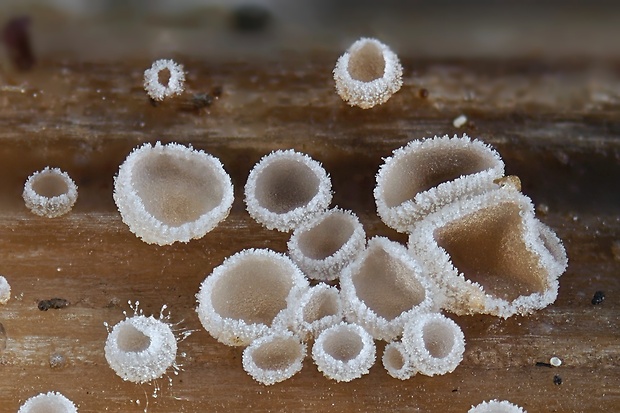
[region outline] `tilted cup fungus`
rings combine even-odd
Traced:
[[[403,380],[407,380],[417,373],[411,362],[410,356],[401,342],[393,341],[386,345],[382,358],[383,365],[387,372],[391,377]]]
[[[254,167],[249,174],[245,187],[245,201],[248,213],[257,221],[269,229],[276,229],[283,232],[290,231],[304,222],[325,211],[332,199],[331,184],[330,178],[319,162],[304,154],[290,150],[278,150],[262,158]]]
[[[339,278],[342,269],[346,266],[364,249],[366,240],[365,232],[362,225],[356,215],[349,211],[345,211],[335,208],[296,228],[288,243],[289,255],[309,278],[318,280],[329,281]]]
[[[566,253],[560,241],[551,230],[536,219],[533,206],[529,198],[510,186],[504,186],[484,194],[461,201],[430,215],[419,223],[409,239],[409,248],[427,272],[432,276],[445,297],[444,308],[457,314],[485,313],[506,318],[514,314],[526,314],[545,307],[555,301],[559,289],[558,278],[566,269],[567,263]]]
[[[428,214],[462,198],[495,188],[494,180],[502,177],[504,173],[504,164],[497,152],[483,142],[471,139],[467,136],[450,138],[446,135],[442,137],[412,141],[405,146],[394,151],[391,157],[386,158],[377,175],[374,195],[379,216],[386,225],[400,232],[410,232],[415,223]]]
[[[269,385],[286,380],[301,370],[305,356],[307,351],[306,346],[299,337],[288,331],[276,331],[253,341],[243,352],[242,362],[244,370],[253,378],[260,383]]]
[[[520,407],[507,401],[491,400],[489,401],[485,401],[477,405],[472,407],[467,413],[528,413]]]
[[[465,342],[463,333],[459,326],[452,320],[438,313],[428,313],[412,319],[405,325],[402,340],[405,350],[409,354],[411,363],[414,369],[422,374],[430,376],[441,375],[452,372],[462,362],[465,346]]]
[[[383,104],[395,93],[401,88],[403,70],[397,55],[387,46],[376,39],[368,38],[361,38],[352,44],[347,51],[339,58],[333,71],[336,89],[340,97],[351,106],[357,106],[363,109],[369,109],[376,105]]]
[[[315,337],[323,330],[341,322],[343,318],[343,307],[338,289],[323,283],[320,283],[315,286],[311,287],[303,293],[299,299],[289,303],[290,319],[290,328],[298,334],[304,339]]]
[[[374,237],[368,243],[367,249],[350,265],[343,272],[340,279],[341,292],[347,320],[362,325],[375,339],[392,340],[401,334],[404,325],[408,319],[422,313],[435,310],[433,299],[433,286],[414,259],[410,255],[404,246],[383,237]]]
[[[308,282],[296,265],[285,255],[266,249],[250,249],[239,252],[228,258],[219,266],[202,282],[197,297],[198,304],[197,311],[200,320],[205,329],[217,340],[227,345],[235,346],[248,345],[254,340],[268,333],[276,317],[287,308],[288,300],[301,294],[308,286]]]
[[[360,377],[368,373],[375,360],[376,349],[372,337],[361,326],[342,322],[321,332],[315,341],[312,350],[312,357],[319,371],[329,378],[341,382],[347,382]]]
[[[160,59],[153,62],[152,66],[144,72],[144,88],[150,98],[156,101],[161,101],[168,97],[181,94],[184,90],[185,74],[183,66],[170,59]],[[162,79],[167,77],[167,81],[162,82]]]
[[[78,411],[74,403],[70,400],[60,393],[51,391],[47,393],[42,393],[36,396],[30,398],[19,408],[18,413],[77,413]]]
[[[34,173],[26,180],[22,196],[26,205],[34,214],[45,217],[52,218],[61,216],[69,212],[72,208],[78,198],[77,187],[67,173],[62,171],[58,168],[53,168],[47,167],[42,170]]]
[[[233,203],[233,188],[231,180],[218,159],[202,151],[174,143],[163,145],[159,141],[153,146],[147,143],[131,152],[121,166],[114,182],[114,199],[124,223],[128,225],[130,230],[148,244],[168,245],[177,242],[185,242],[202,237],[227,216]]]

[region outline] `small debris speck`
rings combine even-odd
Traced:
[[[551,365],[555,367],[557,367],[561,366],[562,362],[563,361],[559,358],[554,356],[555,357],[551,357],[550,362]]]
[[[419,97],[424,99],[428,98],[429,94],[429,91],[425,88],[423,88],[419,90]]]
[[[591,301],[592,306],[593,305],[597,305],[601,304],[604,300],[605,298],[605,294],[604,292],[599,290],[600,291],[596,291]]]
[[[62,354],[58,353],[52,353],[49,358],[49,362],[50,368],[55,369],[61,368],[65,366],[66,364],[66,359]]]
[[[546,367],[551,368],[552,366],[551,364],[544,362],[536,362],[536,367]]]
[[[461,115],[459,116],[453,120],[453,125],[455,128],[459,128],[463,126],[467,123],[467,118],[465,115]]]
[[[42,311],[46,311],[50,309],[61,309],[66,307],[69,305],[69,301],[65,299],[61,298],[51,298],[53,299],[39,301],[38,305],[38,309]]]
[[[553,379],[553,383],[556,385],[561,385],[562,383],[562,378],[558,375],[554,375]]]

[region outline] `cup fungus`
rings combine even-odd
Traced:
[[[248,345],[254,340],[268,333],[275,318],[286,309],[289,301],[299,296],[303,290],[308,289],[308,283],[298,267],[285,255],[266,249],[250,249],[239,252],[228,258],[203,281],[197,296],[198,303],[197,312],[203,326],[213,337],[224,344],[233,346]]]
[[[289,306],[291,314],[290,328],[303,338],[315,337],[323,330],[341,322],[343,318],[343,310],[340,295],[338,289],[323,283],[320,283],[315,286],[311,287],[303,293],[298,301]]]
[[[337,279],[343,269],[364,249],[366,240],[363,227],[354,213],[336,208],[331,210],[300,226],[295,229],[288,243],[289,255],[309,278],[318,280],[329,281]]]
[[[278,150],[262,158],[250,172],[245,188],[245,201],[248,213],[257,221],[269,229],[275,229],[285,232],[290,231],[304,222],[325,211],[332,199],[331,184],[330,178],[323,168],[320,163],[306,155],[292,150]]]
[[[438,313],[427,313],[408,321],[404,328],[402,342],[406,351],[410,357],[410,361],[414,369],[422,374],[430,376],[441,375],[452,372],[462,362],[465,345],[465,341],[463,333],[459,326],[452,320]]]
[[[160,59],[153,62],[152,66],[144,72],[144,88],[150,98],[156,101],[161,101],[168,97],[181,94],[184,89],[185,75],[183,65],[178,64],[170,59]]]
[[[467,413],[528,413],[520,407],[509,402],[505,401],[492,400],[490,401],[485,401],[471,408]]]
[[[375,360],[376,349],[372,337],[361,326],[342,322],[327,329],[320,333],[315,342],[312,349],[312,356],[317,367],[326,377],[341,382],[347,382],[360,377],[368,373]]]
[[[478,196],[458,202],[430,215],[419,223],[409,239],[409,248],[424,268],[435,280],[446,299],[442,306],[457,314],[487,313],[505,318],[515,314],[526,314],[545,307],[555,301],[559,289],[558,278],[567,267],[567,258],[561,242],[550,229],[542,224],[535,218],[533,206],[529,198],[510,186],[505,186]]]
[[[432,291],[434,287],[404,246],[383,237],[374,237],[368,243],[367,249],[349,266],[343,272],[340,280],[341,292],[347,320],[361,325],[377,339],[390,340],[400,335],[407,320],[419,314],[434,310],[435,305]]]
[[[10,285],[4,276],[0,276],[0,304],[4,305],[5,304],[9,301],[11,294],[11,289]]]
[[[394,378],[402,380],[407,380],[417,373],[411,362],[411,359],[404,346],[401,342],[394,341],[387,344],[384,350],[382,361],[384,367],[389,375]]]
[[[149,244],[168,245],[178,241],[185,242],[202,237],[221,221],[227,217],[233,202],[233,188],[231,180],[218,159],[202,151],[174,143],[163,145],[159,141],[153,146],[147,143],[131,152],[121,166],[115,179],[114,199],[123,220],[132,232]]]
[[[336,89],[340,97],[351,106],[357,106],[363,109],[368,109],[385,102],[402,87],[402,74],[403,70],[397,55],[387,46],[376,39],[368,38],[361,38],[352,44],[346,52],[339,58],[333,71]]]
[[[74,403],[63,395],[57,392],[52,391],[47,393],[42,393],[36,396],[30,398],[19,408],[18,413],[77,413],[78,411]]]
[[[446,135],[442,137],[412,141],[405,146],[394,151],[391,157],[386,158],[377,175],[374,193],[378,213],[384,223],[399,232],[410,232],[414,224],[428,214],[462,198],[492,189],[497,186],[493,181],[504,176],[504,164],[497,152],[489,146],[480,141],[470,139],[467,135],[450,137]]]
[[[61,216],[69,212],[72,208],[78,198],[77,187],[67,173],[62,171],[58,168],[45,167],[43,170],[34,173],[26,180],[22,196],[26,205],[34,214],[45,217],[52,218]]]
[[[109,334],[105,344],[105,358],[110,366],[123,380],[141,384],[152,381],[164,375],[169,367],[176,368],[177,340],[169,324],[152,316],[147,317],[141,314],[123,320],[115,325]]]
[[[282,331],[269,334],[253,341],[243,352],[242,362],[244,370],[253,378],[260,383],[268,385],[283,381],[291,377],[302,369],[302,364],[307,352],[306,345],[301,341],[299,337],[288,331]]]

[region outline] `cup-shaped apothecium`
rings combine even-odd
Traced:
[[[320,283],[315,286],[311,287],[299,297],[300,298],[289,303],[289,327],[304,339],[315,337],[323,330],[341,322],[343,318],[343,308],[340,295],[338,289],[323,283]]]
[[[152,66],[144,71],[144,86],[145,90],[151,99],[158,101],[164,100],[164,98],[174,96],[182,93],[184,89],[185,75],[183,66],[170,59],[160,59],[153,62]]]
[[[545,307],[555,301],[559,289],[558,278],[566,269],[567,257],[561,242],[550,229],[536,219],[533,206],[530,199],[509,185],[448,206],[419,222],[409,239],[409,249],[444,294],[446,301],[442,304],[444,308],[457,314],[486,313],[506,318],[514,314],[526,314]]]
[[[286,380],[301,370],[305,356],[307,351],[306,346],[299,337],[290,332],[285,330],[281,331],[276,331],[253,341],[244,351],[242,360],[244,370],[253,378],[262,384],[269,385]]]
[[[77,187],[67,173],[62,171],[58,168],[53,168],[47,167],[42,170],[34,173],[26,181],[22,195],[26,205],[34,214],[50,218],[59,217],[69,212],[72,208],[76,201],[78,196]]]
[[[275,229],[285,232],[292,230],[304,222],[325,211],[332,199],[331,184],[330,178],[319,162],[304,154],[290,150],[283,151],[278,150],[262,158],[251,171],[245,186],[245,201],[248,213],[257,221],[269,229]]]
[[[254,340],[268,333],[276,317],[287,308],[287,302],[301,294],[308,288],[308,282],[295,264],[286,256],[267,249],[251,249],[242,251],[228,258],[219,266],[214,269],[212,274],[204,280],[197,295],[198,304],[197,311],[200,320],[205,329],[215,338],[222,343],[233,346],[248,345]]]
[[[19,408],[18,413],[77,413],[78,411],[74,403],[70,400],[60,393],[51,391],[47,393],[42,393],[36,396],[30,398]]]
[[[402,87],[402,74],[403,70],[397,55],[386,45],[375,39],[369,38],[361,38],[351,45],[347,51],[339,58],[333,71],[336,89],[340,97],[351,106],[357,106],[363,109],[369,109],[376,105],[385,103],[391,96]]]
[[[417,373],[411,361],[411,358],[404,346],[401,342],[393,341],[386,345],[382,358],[382,363],[388,374],[392,377],[402,380],[407,380]]]
[[[467,413],[528,413],[520,407],[507,401],[491,400],[489,401],[485,401],[477,405],[472,407]]]
[[[412,142],[394,151],[391,157],[386,158],[376,177],[377,182],[374,193],[378,213],[385,224],[401,232],[410,232],[415,223],[429,214],[460,199],[495,188],[494,180],[502,177],[504,173],[504,164],[497,152],[485,143],[465,136],[451,138],[446,136]]]
[[[365,232],[361,223],[354,213],[335,208],[296,228],[288,243],[289,255],[309,278],[319,280],[330,281],[338,278],[342,270],[364,249],[366,240]]]
[[[374,237],[368,242],[368,246],[351,265],[345,268],[340,278],[341,292],[347,319],[363,326],[375,339],[392,340],[401,334],[404,325],[408,319],[422,313],[436,310],[436,304],[433,300],[434,287],[415,260],[410,255],[404,246],[383,237]]]
[[[147,143],[131,152],[119,169],[119,173],[115,179],[114,198],[122,218],[132,232],[146,242],[161,245],[168,245],[178,241],[185,242],[202,237],[216,226],[222,220],[227,217],[233,202],[233,188],[231,180],[218,159],[200,150],[173,143],[165,145],[158,142],[153,146]]]

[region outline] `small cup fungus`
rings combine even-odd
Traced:
[[[352,44],[347,51],[339,58],[333,71],[336,89],[340,97],[351,106],[357,106],[363,109],[368,109],[385,102],[402,87],[402,74],[403,70],[397,55],[387,46],[376,39],[368,38],[361,38]]]
[[[432,296],[433,286],[404,246],[383,237],[374,237],[368,243],[367,249],[350,265],[342,273],[340,283],[346,318],[350,321],[361,325],[377,339],[391,340],[402,334],[402,329],[407,320],[419,314],[434,310],[435,306]]]
[[[430,376],[441,375],[452,372],[462,362],[465,345],[465,341],[463,333],[459,326],[452,320],[438,313],[428,313],[411,320],[405,325],[402,340],[404,347],[410,358],[413,368],[422,374]]]
[[[308,282],[295,264],[285,255],[266,249],[249,249],[240,252],[228,258],[203,281],[197,296],[198,303],[197,312],[202,325],[216,339],[224,344],[233,346],[248,345],[254,340],[268,333],[275,318],[286,309],[289,300],[300,295],[308,286]]]
[[[19,408],[18,413],[77,413],[78,411],[74,403],[63,395],[57,392],[52,391],[47,393],[42,393],[36,396],[30,398]]]
[[[319,162],[304,154],[290,150],[283,151],[278,150],[262,158],[250,172],[245,188],[245,201],[248,213],[257,221],[269,229],[276,229],[283,232],[290,231],[304,222],[325,211],[332,199],[331,184],[330,178]]]
[[[315,342],[312,349],[312,356],[317,367],[326,377],[341,382],[347,382],[360,377],[368,373],[375,360],[376,349],[372,337],[361,326],[342,322],[327,329],[320,333]]]
[[[394,378],[402,380],[407,380],[417,373],[411,362],[410,356],[405,349],[404,345],[400,342],[394,341],[387,344],[384,350],[382,361],[384,367],[389,375]]]
[[[528,413],[520,407],[509,402],[505,401],[492,400],[490,401],[485,401],[477,405],[472,407],[467,413]]]
[[[323,283],[320,283],[315,286],[311,287],[302,294],[299,300],[294,303],[289,303],[290,317],[290,328],[304,338],[315,337],[323,330],[341,322],[343,318],[343,310],[340,295],[338,289]]]
[[[288,243],[289,255],[309,278],[318,280],[329,281],[339,278],[342,269],[346,266],[364,249],[366,240],[363,227],[356,215],[349,211],[344,211],[336,208],[328,211],[312,220],[297,227],[293,233]]]
[[[283,381],[291,377],[302,369],[303,363],[307,351],[306,346],[297,336],[290,332],[285,331],[269,334],[253,341],[243,352],[242,362],[244,370],[253,378],[260,383],[268,385]]]
[[[123,220],[132,232],[149,244],[168,245],[178,241],[185,242],[202,237],[227,216],[233,203],[233,188],[231,180],[218,159],[202,151],[174,143],[163,145],[158,141],[154,147],[147,143],[131,152],[120,167],[114,183],[114,199]]]
[[[160,59],[153,62],[151,67],[144,72],[144,88],[148,95],[154,100],[161,101],[168,97],[181,94],[184,89],[185,75],[183,66],[170,59]],[[161,81],[167,77],[167,81]]]
[[[78,198],[77,187],[67,173],[62,171],[58,168],[53,168],[47,167],[42,170],[34,173],[26,180],[22,196],[26,205],[34,214],[50,218],[59,217],[69,212],[72,208]]]
[[[0,276],[0,304],[5,304],[9,301],[11,294],[11,289],[10,285],[4,276]]]

